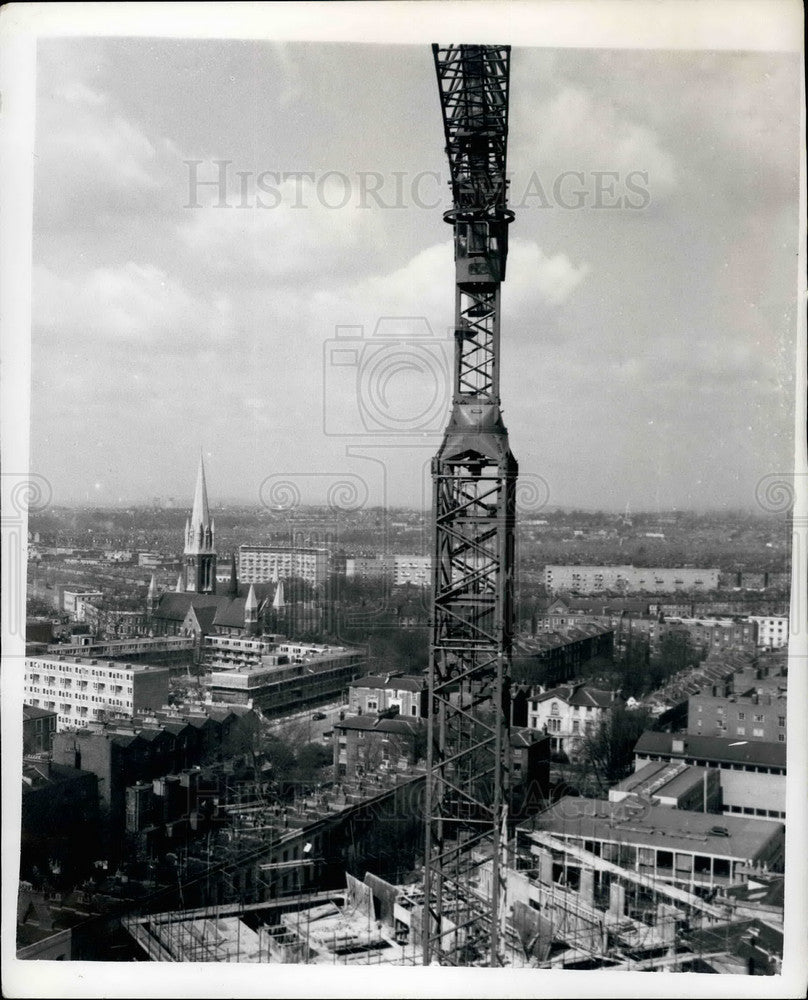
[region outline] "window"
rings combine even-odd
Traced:
[[[551,716],[559,716],[559,706],[557,702],[553,702],[551,706]]]
[[[736,728],[736,734],[741,736],[745,735],[746,729],[745,731],[745,727],[740,726]]]
[[[785,727],[786,723],[786,717],[782,716],[778,716],[778,727],[782,728]]]
[[[576,734],[580,732],[580,724],[578,720],[574,720],[572,724],[572,729],[573,733],[577,733]]]
[[[761,728],[753,728],[753,736],[761,738],[764,736],[764,730]]]
[[[745,713],[743,712],[738,712],[738,720],[742,722],[745,718]]]

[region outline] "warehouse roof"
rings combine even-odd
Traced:
[[[720,816],[660,806],[645,806],[640,813],[635,814],[621,803],[567,796],[529,822],[524,828],[578,840],[594,840],[658,848],[665,850],[712,855],[746,861],[753,861],[766,854],[773,840],[784,837],[784,825],[768,820],[724,815]]]
[[[786,769],[786,744],[747,740],[736,740],[717,737],[647,731],[639,739],[634,749],[635,754],[655,754],[681,758],[774,767]]]

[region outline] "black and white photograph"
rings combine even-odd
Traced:
[[[804,9],[792,0],[447,2],[11,4],[0,10],[2,419],[3,994],[10,997],[241,996],[802,996],[806,993],[808,553]]]

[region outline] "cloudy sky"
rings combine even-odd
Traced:
[[[31,469],[52,481],[54,502],[141,502],[157,496],[190,504],[200,448],[205,456],[211,501],[272,499],[290,481],[304,500],[318,502],[342,488],[372,502],[421,505],[425,470],[447,416],[443,369],[454,305],[451,231],[441,220],[449,195],[437,85],[429,46],[116,38],[41,39],[38,45],[33,270]],[[755,484],[763,475],[793,468],[799,152],[799,56],[787,53],[513,48],[509,164],[514,221],[502,316],[502,399],[505,418],[525,482],[547,482],[550,504],[606,508],[753,507]]]

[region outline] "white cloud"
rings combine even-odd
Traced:
[[[34,273],[34,326],[64,342],[85,346],[89,344],[100,350],[108,350],[116,345],[132,350],[147,347],[170,353],[199,344],[221,344],[231,339],[235,333],[232,305],[228,298],[219,296],[212,302],[207,302],[190,293],[180,282],[155,266],[129,262],[118,268],[97,268],[75,277],[62,277],[45,268],[37,268]]]

